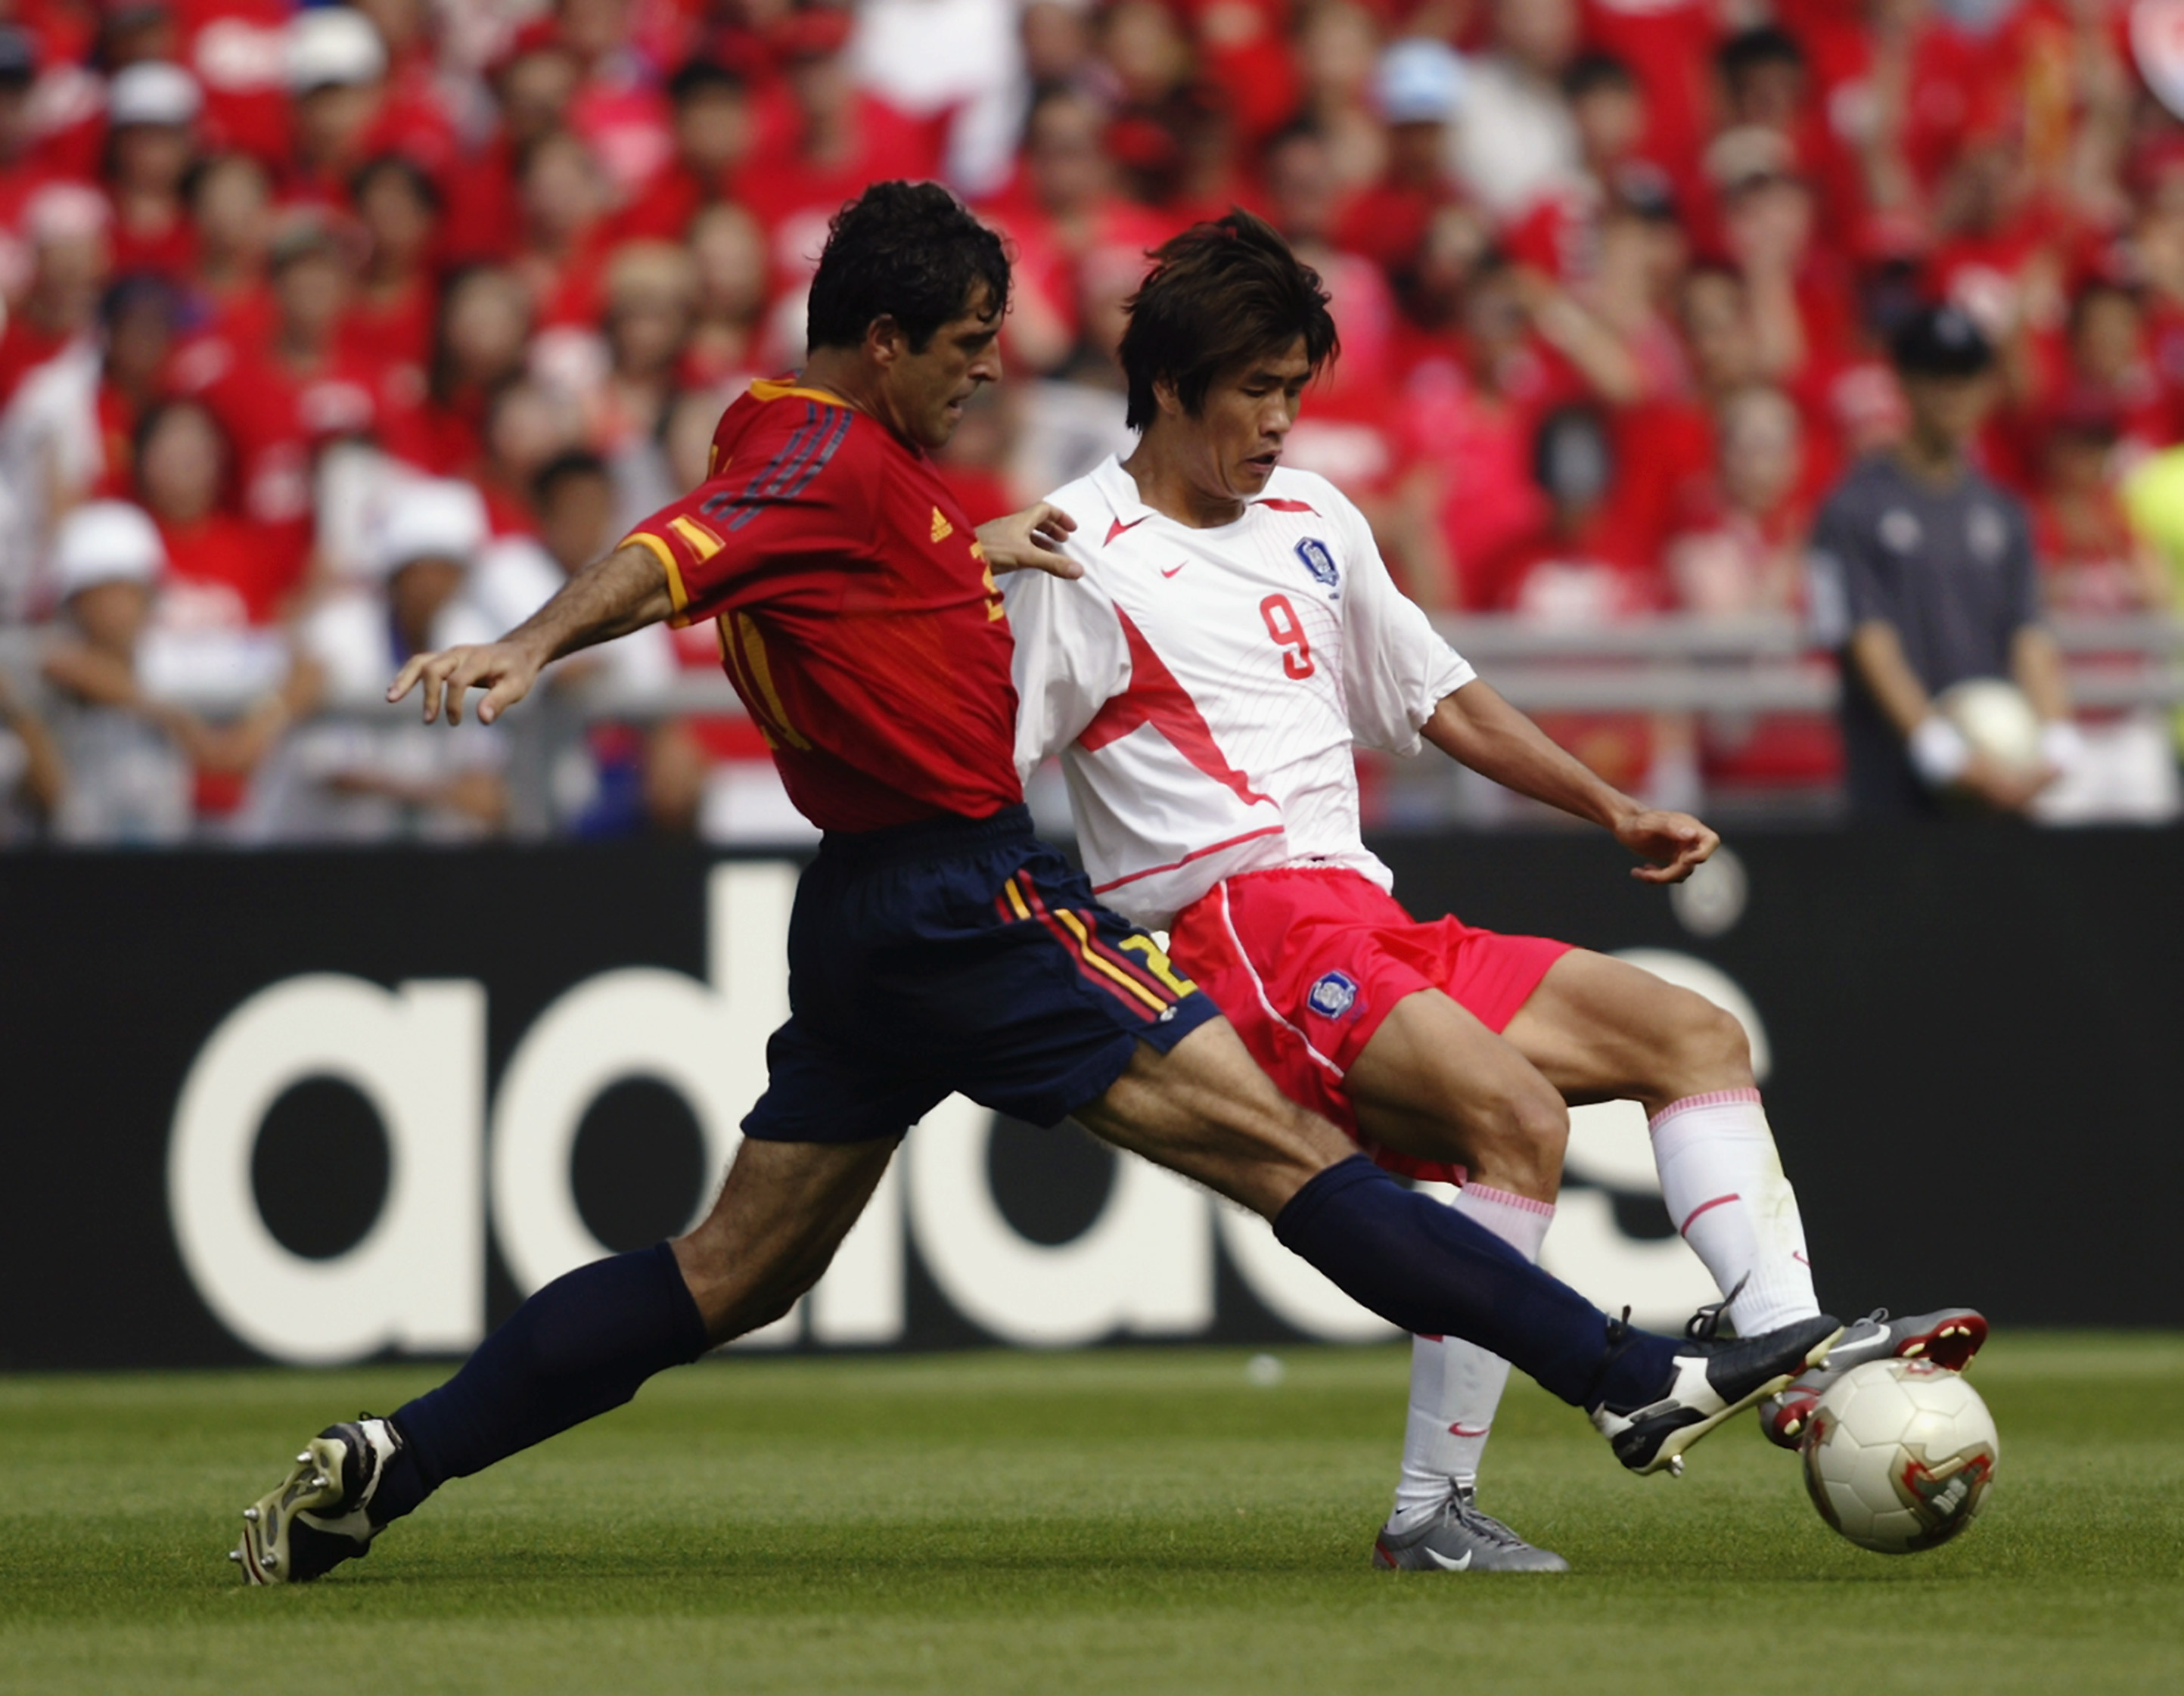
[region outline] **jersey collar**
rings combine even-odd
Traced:
[[[1134,478],[1123,467],[1118,456],[1112,455],[1092,472],[1090,480],[1112,512],[1112,522],[1104,531],[1102,546],[1155,515],[1156,510],[1143,502]]]

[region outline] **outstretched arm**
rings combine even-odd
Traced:
[[[387,691],[389,702],[398,701],[422,682],[423,718],[429,723],[439,717],[443,695],[448,723],[461,722],[463,694],[473,685],[486,689],[476,710],[480,722],[490,723],[527,694],[545,666],[558,657],[667,618],[674,610],[666,566],[650,547],[632,543],[581,571],[524,623],[496,643],[462,646],[412,656]]]
[[[1474,679],[1442,699],[1421,731],[1424,738],[1451,757],[1504,786],[1607,828],[1629,851],[1653,863],[1633,868],[1633,877],[1658,884],[1681,881],[1713,854],[1720,840],[1712,829],[1688,814],[1651,809],[1605,782],[1484,682]]]

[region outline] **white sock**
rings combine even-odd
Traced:
[[[1457,1338],[1414,1336],[1410,1398],[1402,1464],[1390,1529],[1407,1532],[1440,1510],[1453,1489],[1474,1487],[1485,1444],[1510,1370],[1507,1362],[1475,1344]],[[1458,1191],[1450,1204],[1510,1244],[1535,1264],[1554,1209],[1552,1205],[1472,1183]]]
[[[1699,1094],[1672,1103],[1650,1122],[1650,1129],[1663,1193],[1670,1218],[1725,1294],[1743,1284],[1726,1313],[1739,1336],[1751,1336],[1819,1312],[1795,1192],[1786,1179],[1756,1088]]]

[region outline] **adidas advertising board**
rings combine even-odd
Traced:
[[[796,865],[635,847],[365,855],[26,856],[0,862],[0,1056],[11,1161],[0,1199],[0,1259],[19,1297],[0,1314],[0,1368],[338,1361],[465,1353],[526,1292],[582,1261],[682,1229],[705,1206],[764,1080],[764,1040],[785,1013],[783,943]],[[1628,883],[1611,845],[1559,838],[1379,842],[1413,910],[1594,941],[1718,1001],[1745,1023],[1830,1301],[1853,1308],[1967,1287],[2005,1322],[2178,1323],[2174,1281],[2148,1275],[2179,1143],[2149,1131],[2174,1119],[2172,1087],[2131,1021],[2158,1018],[2184,935],[2159,893],[2172,860],[2166,836],[1938,832],[1757,839],[1673,896]],[[1121,1340],[1369,1341],[1392,1334],[1277,1245],[1264,1223],[1139,1160],[1113,1157],[1075,1130],[1025,1127],[952,1098],[916,1129],[826,1278],[789,1315],[738,1347],[1056,1347]],[[1641,1110],[1621,1102],[1578,1109],[1546,1266],[1597,1300],[1669,1324],[1715,1292],[1660,1210]],[[2061,1264],[2021,1252],[2057,1203],[2025,1178],[2066,1120],[2082,1158],[2041,1184],[2085,1184],[2114,1224]],[[1310,993],[1330,1018],[1351,1011],[1358,986],[1331,972]]]

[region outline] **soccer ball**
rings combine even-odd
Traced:
[[[1935,703],[1937,710],[1962,734],[1973,748],[2008,772],[2031,773],[2042,761],[2042,728],[2038,716],[2027,695],[2015,685],[2000,678],[1980,678],[1961,681],[1942,692]]]
[[[1998,1442],[1994,1423],[1982,1399],[1962,1375],[1921,1358],[1869,1361],[1846,1372],[1821,1395],[1800,1448],[1806,1485],[1820,1516],[1849,1541],[1879,1554],[1902,1554],[1932,1548],[1963,1531],[1979,1511],[1998,1459]]]

